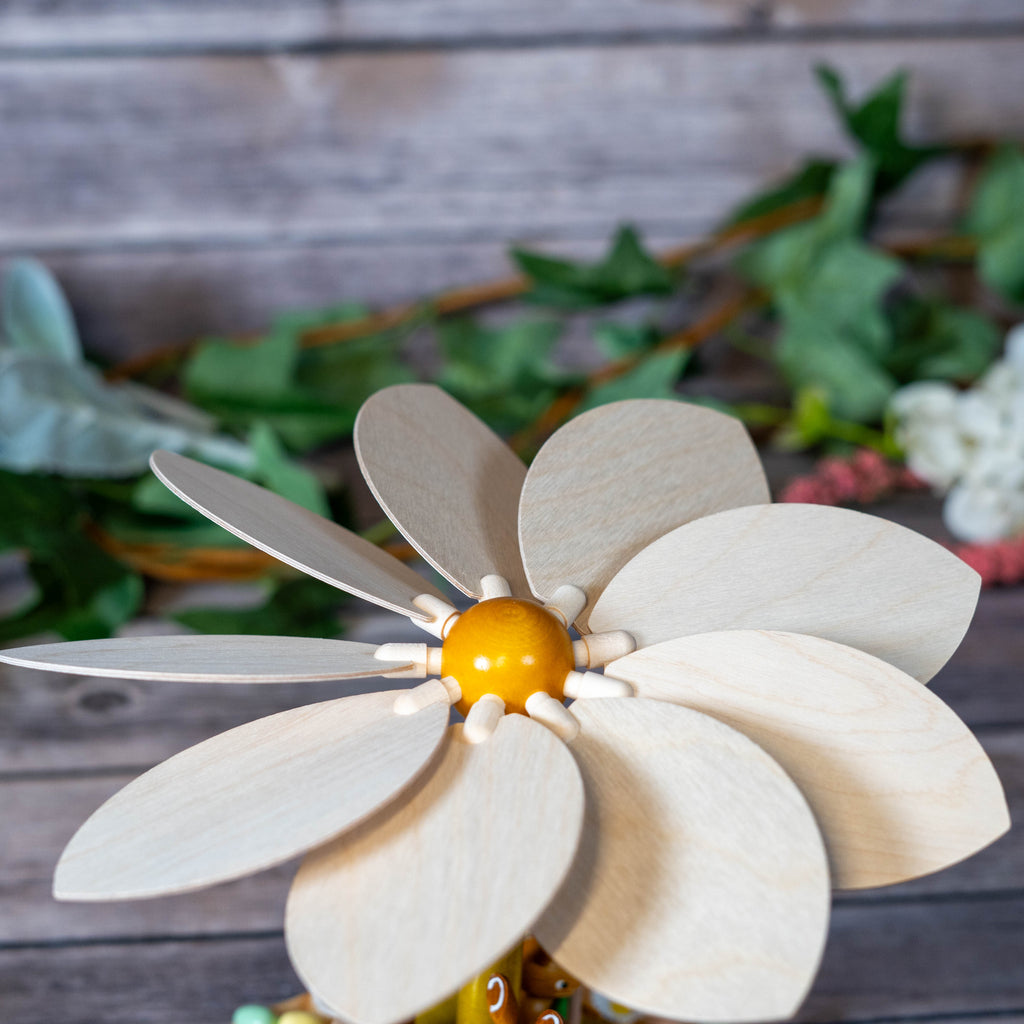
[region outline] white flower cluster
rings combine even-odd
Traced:
[[[908,468],[946,496],[943,515],[948,530],[960,539],[971,542],[992,542],[1024,532],[1024,324],[1019,324],[1008,334],[1005,353],[970,390],[960,391],[945,382],[919,382],[904,387],[894,395],[890,408],[897,421],[896,439],[905,452]]]

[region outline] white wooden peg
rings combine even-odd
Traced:
[[[512,591],[508,582],[504,577],[497,574],[489,574],[482,577],[480,583],[482,594],[482,600],[488,600],[498,598],[503,598],[512,596]]]
[[[634,639],[628,632],[621,630],[613,630],[604,632],[582,635],[579,640],[573,642],[574,657],[577,668],[590,669],[599,667],[635,651],[636,643]]]
[[[416,687],[401,692],[394,701],[393,710],[398,715],[407,715],[414,714],[441,700],[441,687],[449,706],[456,703],[462,698],[461,689],[454,677],[445,677],[439,680],[429,680]]]
[[[562,621],[563,625],[569,629],[587,604],[587,595],[580,587],[570,584],[563,584],[556,589],[551,599],[545,602],[545,608]]]
[[[439,639],[445,639],[454,623],[460,615],[459,611],[447,601],[429,594],[421,594],[413,599],[413,604],[422,611],[431,616],[429,621],[410,619],[413,623]]]
[[[632,686],[628,683],[598,673],[570,671],[567,675],[563,687],[564,696],[574,699],[616,698],[630,697],[634,695]]]
[[[373,658],[381,661],[412,662],[410,669],[388,673],[390,678],[425,678],[431,675],[441,675],[442,649],[438,647],[430,647],[425,643],[386,643],[377,648]]]
[[[464,739],[471,744],[481,743],[491,736],[504,715],[505,703],[501,698],[493,694],[485,694],[471,706],[466,717],[462,734]]]
[[[579,732],[579,723],[569,710],[559,701],[544,691],[537,691],[528,698],[525,705],[529,716],[544,725],[566,742],[573,740]]]

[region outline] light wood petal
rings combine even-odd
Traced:
[[[519,551],[516,519],[519,496],[527,468],[499,437],[463,406],[434,385],[395,385],[375,393],[361,408],[354,429],[354,446],[366,481],[385,512],[419,553],[449,580],[470,596],[482,598],[481,578],[493,573],[509,581],[514,597],[530,596]]]
[[[567,971],[617,1002],[653,1015],[706,1022],[766,1021],[790,1017],[800,1005],[816,972],[828,928],[830,896],[826,854],[812,815],[795,785],[769,756],[744,736],[701,713],[641,697],[578,701],[571,706],[582,728],[570,745],[584,778],[586,810],[580,849],[570,877],[532,930],[542,945]]]
[[[176,635],[170,636],[116,638],[39,645],[0,651],[0,662],[27,667],[83,675],[148,680],[217,683],[270,683],[348,679],[402,674],[413,668],[413,663],[376,660],[376,645],[327,639],[281,636],[235,635]]]
[[[688,403],[660,400],[628,400],[603,406],[581,415],[557,431],[541,449],[527,473],[519,508],[520,541],[529,582],[537,595],[549,599],[561,584],[575,584],[586,592],[590,601],[578,621],[585,626],[591,608],[616,571],[651,542],[684,523],[725,509],[769,502],[770,494],[757,452],[743,424],[732,417]]]
[[[421,772],[442,740],[448,720],[449,701],[444,687],[435,680],[436,700],[412,715],[394,714],[394,692],[358,695],[290,710],[238,727],[179,753],[129,784],[97,810],[77,832],[61,856],[53,889],[57,898],[73,900],[137,899],[186,891],[237,878],[281,863],[341,833],[395,797]]]
[[[861,651],[815,637],[781,632],[727,631],[682,638],[646,648],[606,666],[606,674],[631,682],[639,696],[672,702],[704,712],[742,732],[763,748],[785,769],[807,798],[827,842],[835,888],[853,889],[893,884],[933,872],[969,856],[1004,834],[1010,823],[1002,786],[985,752],[966,726],[937,696],[900,670]]]
[[[847,509],[813,505],[779,504],[732,509],[683,526],[651,544],[618,572],[597,603],[589,624],[594,630],[625,629],[644,647],[680,636],[729,629],[772,629],[815,635],[864,650],[927,683],[956,650],[972,618],[980,587],[980,577],[956,556],[928,538],[886,520]]]
[[[168,488],[212,521],[274,557],[314,577],[364,599],[416,619],[427,620],[431,617],[411,603],[420,593],[443,596],[432,584],[389,554],[354,533],[270,491],[235,476],[172,452],[156,451],[150,459],[152,469]]]
[[[293,966],[320,1003],[341,1019],[363,1024],[394,1024],[440,1002],[521,939],[565,878],[576,851],[583,814],[583,788],[576,765],[564,744],[545,728],[517,714],[502,718],[492,736],[476,745],[465,741],[461,726],[453,726],[441,756],[422,784],[356,832],[307,856],[289,894],[285,933]]]

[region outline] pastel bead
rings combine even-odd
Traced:
[[[232,1024],[278,1024],[278,1019],[269,1007],[255,1004],[247,1004],[237,1008],[232,1017]]]
[[[323,1024],[324,1018],[304,1010],[290,1010],[283,1014],[278,1020],[278,1024]]]

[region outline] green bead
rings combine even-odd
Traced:
[[[235,1010],[232,1019],[232,1024],[276,1024],[277,1018],[271,1009],[262,1005],[248,1004],[239,1007]]]

